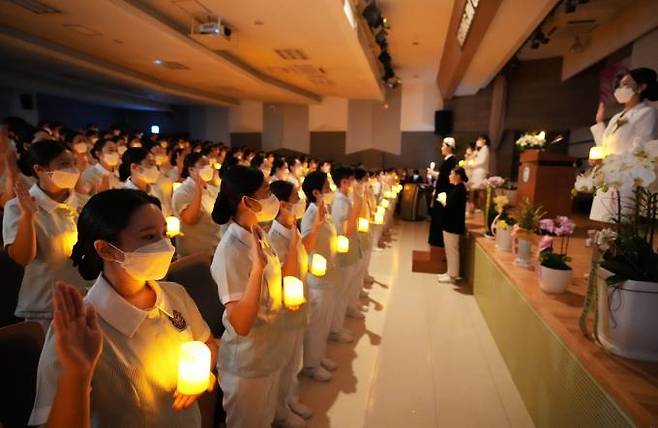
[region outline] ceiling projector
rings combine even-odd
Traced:
[[[221,23],[221,19],[218,17],[209,17],[206,21],[198,25],[196,33],[206,35],[223,36],[229,39],[232,33],[231,28],[226,25]]]

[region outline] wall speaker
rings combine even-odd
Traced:
[[[435,135],[447,136],[453,132],[453,111],[449,110],[439,110],[435,112]]]

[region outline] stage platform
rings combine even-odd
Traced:
[[[586,273],[590,270],[591,249],[585,247],[586,229],[592,225],[584,220],[576,222],[583,226],[571,241],[568,252],[573,257],[574,280],[567,293],[560,295],[550,295],[540,291],[537,273],[513,265],[513,254],[496,251],[494,241],[482,236],[483,228],[470,223],[464,267],[480,309],[527,407],[537,427],[658,427],[658,364],[649,364],[623,359],[608,353],[597,343],[583,336],[578,326],[578,321],[587,286]]]

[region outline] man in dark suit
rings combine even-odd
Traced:
[[[455,139],[451,137],[447,137],[442,140],[441,153],[443,157],[443,161],[439,168],[432,197],[431,210],[431,217],[430,230],[428,239],[428,243],[433,246],[444,247],[442,221],[444,209],[443,205],[436,200],[439,194],[450,191],[452,186],[449,181],[450,172],[457,166],[457,161],[453,153],[456,147]]]

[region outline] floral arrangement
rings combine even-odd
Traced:
[[[499,176],[493,176],[488,178],[483,181],[483,185],[486,187],[492,188],[493,189],[498,188],[503,186],[505,182],[505,179]]]
[[[493,198],[493,203],[495,207],[495,211],[498,215],[497,217],[496,228],[500,230],[505,230],[509,229],[516,224],[516,220],[509,214],[509,208],[511,208],[510,204],[509,199],[506,195],[499,195]]]
[[[658,161],[658,139],[641,144],[635,143],[631,150],[618,154],[612,154],[605,157],[600,164],[594,167],[589,175],[579,176],[576,182],[576,190],[583,191],[588,188],[597,191],[612,191],[616,198],[615,231],[600,232],[597,241],[602,254],[601,266],[614,274],[607,279],[609,284],[615,284],[627,280],[658,282],[658,256],[653,242],[658,214],[658,172],[656,168]]]
[[[528,199],[527,199],[522,203],[519,217],[518,222],[515,229],[521,229],[529,232],[533,232],[537,230],[539,226],[539,221],[544,217],[546,213],[541,206],[535,207],[533,203]]]
[[[493,176],[483,180],[483,184],[486,190],[486,199],[484,211],[486,228],[485,234],[488,236],[493,236],[490,234],[491,226],[496,216],[495,212],[492,209],[492,198],[493,190],[500,187],[504,185],[505,179],[499,176]]]
[[[532,149],[541,149],[545,147],[546,141],[546,136],[544,131],[536,133],[527,133],[520,137],[515,143],[517,148],[521,151]]]
[[[569,242],[569,238],[573,233],[575,229],[575,224],[572,220],[565,216],[559,216],[555,219],[543,219],[539,220],[539,233],[544,235],[539,244],[539,260],[541,265],[550,268],[560,270],[569,270],[572,268],[567,264],[572,260],[567,254]],[[554,237],[560,237],[560,246],[559,251],[555,251],[553,246],[554,242]]]

